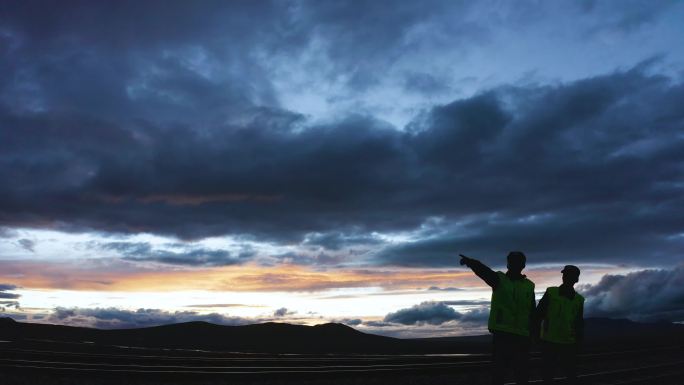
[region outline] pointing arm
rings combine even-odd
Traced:
[[[461,258],[460,263],[461,265],[465,265],[471,269],[475,274],[491,287],[494,289],[497,285],[499,279],[496,273],[490,268],[481,262],[475,259],[466,256],[462,254],[459,254]]]

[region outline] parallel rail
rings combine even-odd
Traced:
[[[450,373],[485,372],[490,366],[489,355],[482,354],[468,355],[349,355],[327,356],[290,355],[210,357],[198,355],[168,356],[153,354],[114,354],[7,348],[0,350],[0,368],[6,371],[22,373],[26,371],[86,375],[100,373],[114,375],[129,375],[175,377],[204,377],[227,376],[243,377],[264,376],[301,376],[352,375],[392,373]],[[583,383],[621,385],[679,383],[684,384],[684,346],[670,346],[665,347],[626,350],[607,352],[592,352],[579,355],[582,361],[591,362],[601,361],[614,363],[641,357],[649,357],[651,361],[662,355],[665,362],[641,365],[627,368],[608,370],[593,370],[579,375]],[[538,364],[540,358],[534,357],[532,362]],[[542,383],[537,380],[529,383]]]
[[[676,378],[681,379],[684,384],[684,361],[678,361],[669,363],[649,365],[615,370],[597,371],[578,375],[578,379],[581,379],[583,384],[589,383],[593,385],[597,381],[602,381],[601,384],[609,385],[646,384],[653,384],[655,380]],[[554,381],[563,381],[567,377],[555,377]],[[531,380],[531,384],[543,383],[543,380]],[[504,385],[516,385],[513,381]]]

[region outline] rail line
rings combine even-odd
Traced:
[[[236,374],[240,375],[249,374],[323,373],[366,372],[416,370],[420,371],[433,370],[483,369],[491,365],[489,360],[472,361],[387,363],[322,365],[314,366],[288,366],[278,365],[256,366],[204,365],[170,365],[126,363],[122,364],[102,362],[77,362],[66,360],[49,360],[10,358],[0,358],[0,367],[21,369],[26,368],[59,371],[114,372],[137,373],[164,373],[173,374],[177,373],[190,374]],[[581,375],[584,379],[611,373],[625,373],[660,368],[683,368],[684,361],[678,361],[661,364],[600,372]],[[616,354],[621,354],[624,352],[612,352]]]
[[[118,364],[98,363],[88,363],[56,361],[31,360],[15,359],[6,359],[0,358],[0,367],[4,364],[18,366],[25,365],[29,366],[38,365],[55,365],[49,368],[61,368],[70,365],[78,367],[129,368],[137,368],[142,369],[147,368],[174,372],[178,370],[187,371],[197,370],[201,369],[205,371],[211,370],[231,369],[235,369],[235,371],[251,369],[260,369],[260,372],[273,371],[291,372],[293,370],[305,371],[328,370],[366,369],[371,370],[378,369],[427,368],[432,367],[457,366],[461,367],[466,366],[470,367],[489,362],[446,362],[424,363],[396,364],[392,364],[350,365],[303,366],[208,366],[163,365]]]
[[[207,375],[247,375],[318,374],[362,373],[407,371],[419,369],[425,369],[425,367],[416,368],[412,365],[404,365],[400,367],[363,367],[313,368],[294,368],[286,370],[242,370],[238,371],[232,370],[228,371],[224,370],[209,371],[205,370],[173,370],[118,368],[88,367],[56,366],[33,364],[13,364],[1,363],[0,367],[8,367],[23,369],[76,372],[118,373],[133,374],[162,374]],[[672,362],[672,363],[643,366],[632,368],[585,373],[577,377],[586,380],[595,380],[605,378],[617,378],[618,382],[611,382],[611,384],[629,384],[646,382],[658,378],[670,378],[684,374],[683,361]],[[639,373],[649,375],[645,378],[631,379],[621,379],[626,375],[634,375]],[[675,372],[663,374],[659,372],[669,369],[676,369]],[[463,365],[452,364],[452,369],[463,368]],[[469,368],[486,366],[482,362]],[[541,380],[533,380],[529,383],[541,383]],[[648,373],[658,370],[658,373],[654,375]],[[557,380],[565,379],[558,376]],[[506,385],[514,385],[513,382]]]
[[[253,362],[265,361],[302,362],[357,361],[375,361],[423,359],[450,359],[454,360],[480,358],[489,358],[490,354],[484,353],[452,354],[353,354],[331,355],[279,354],[242,357],[181,356],[158,355],[122,354],[75,352],[48,350],[26,349],[0,349],[0,356],[4,353],[35,355],[52,355],[94,358],[100,357],[109,359],[114,358],[145,360],[176,361],[213,361],[238,362],[242,361]],[[579,358],[599,357],[674,350],[684,350],[684,346],[675,345],[673,346],[657,347],[601,352],[590,352],[579,354]],[[244,354],[232,352],[228,354]]]
[[[632,368],[609,370],[582,374],[578,375],[578,379],[594,381],[601,379],[612,379],[611,383],[603,383],[606,385],[622,385],[642,383],[654,380],[660,378],[671,378],[674,376],[684,376],[684,361],[678,361],[669,363],[643,366]],[[663,374],[659,373],[655,375],[649,375],[645,378],[629,379],[623,379],[620,377],[627,375],[634,375],[638,373],[648,373],[652,371],[661,371],[669,369],[677,369],[677,371]],[[532,380],[528,382],[532,384],[544,382],[541,380]],[[555,381],[567,379],[565,377],[554,377]],[[504,385],[516,385],[513,381]]]
[[[193,381],[198,377],[213,379],[226,376],[237,384],[244,380],[249,383],[260,377],[271,379],[288,379],[285,383],[303,378],[330,378],[345,377],[394,375],[402,378],[406,375],[413,376],[447,376],[462,374],[468,376],[484,376],[491,364],[489,354],[439,354],[435,355],[405,354],[401,355],[381,354],[302,355],[292,354],[247,354],[219,352],[201,352],[196,355],[188,354],[181,356],[163,355],[163,350],[154,351],[161,354],[142,354],[134,349],[130,349],[132,355],[120,350],[110,354],[102,351],[93,353],[68,351],[13,348],[5,345],[0,351],[0,372],[13,373],[22,377],[23,373],[70,376],[132,376],[137,378],[164,379],[183,381]],[[585,372],[578,376],[585,384],[604,385],[619,385],[684,384],[684,346],[673,345],[611,351],[597,351],[587,352],[579,355],[580,360],[588,364]],[[642,365],[625,368],[625,360],[634,360]],[[539,365],[539,355],[533,355],[532,365]],[[613,368],[609,370],[595,366],[597,362]],[[540,384],[540,380],[532,380],[529,384]],[[216,357],[219,353],[230,355]]]

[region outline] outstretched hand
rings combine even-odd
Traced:
[[[497,273],[492,270],[487,266],[481,262],[476,259],[471,258],[461,254],[458,255],[461,257],[460,264],[467,266],[471,270],[480,278],[486,282],[490,287],[495,288],[498,284],[499,279]]]

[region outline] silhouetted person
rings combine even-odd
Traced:
[[[583,337],[583,312],[584,298],[574,290],[573,285],[578,282],[580,271],[576,266],[566,265],[562,271],[562,284],[558,287],[549,287],[540,301],[536,311],[538,320],[541,324],[540,333],[542,356],[542,373],[545,385],[553,382],[554,373],[557,366],[562,368],[567,378],[567,383],[577,384],[576,368],[578,347]]]
[[[508,368],[512,365],[517,384],[528,384],[528,366],[531,329],[533,325],[535,308],[534,283],[521,273],[526,264],[526,257],[522,252],[514,251],[507,255],[507,272],[494,271],[482,263],[474,259],[461,255],[461,264],[469,267],[475,274],[486,282],[492,289],[491,307],[489,316],[488,327],[493,336],[493,371],[492,384],[497,385],[504,384]]]

